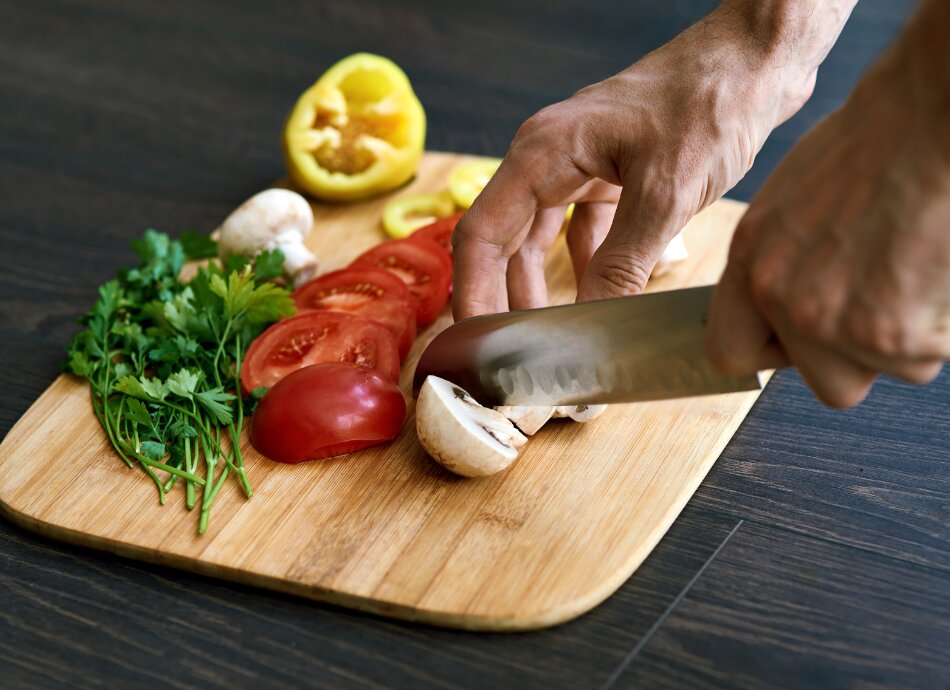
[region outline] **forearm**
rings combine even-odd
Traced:
[[[743,50],[751,73],[766,83],[770,89],[780,90],[776,125],[792,116],[810,96],[818,68],[836,41],[857,0],[724,0],[709,18],[725,30],[733,32],[734,40]]]
[[[945,163],[950,167],[950,39],[950,3],[946,0],[924,0],[913,17],[887,54],[882,59],[880,69],[887,69],[890,65],[898,74],[894,75],[904,83],[906,91],[906,106],[915,109],[919,126],[932,138],[934,147],[942,151]]]

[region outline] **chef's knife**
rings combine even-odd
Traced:
[[[413,380],[417,391],[427,375],[439,376],[459,385],[484,405],[568,405],[643,401],[761,389],[758,374],[730,377],[713,368],[704,353],[704,334],[713,286],[693,288],[469,318],[452,325],[434,339],[420,357]]]

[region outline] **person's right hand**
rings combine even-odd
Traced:
[[[850,407],[862,401],[880,372],[920,385],[934,379],[950,355],[950,105],[950,69],[931,69],[950,56],[945,46],[935,55],[915,32],[908,41],[891,50],[867,73],[845,105],[816,126],[789,153],[753,199],[734,236],[727,266],[712,300],[706,349],[712,361],[724,371],[736,375],[793,364],[820,400],[835,407]],[[931,6],[944,12],[943,33],[939,21],[932,19],[932,41],[946,45],[950,8]]]
[[[567,100],[540,111],[521,127],[499,169],[454,232],[455,256],[454,311],[457,319],[488,312],[546,306],[547,296],[543,270],[545,255],[557,236],[568,203],[577,203],[566,236],[582,300],[634,294],[643,288],[660,253],[693,215],[720,197],[746,173],[771,130],[796,111],[811,93],[817,66],[828,47],[820,44],[815,55],[797,62],[784,55],[766,54],[745,21],[735,21],[737,14],[718,11],[618,75],[584,89]]]

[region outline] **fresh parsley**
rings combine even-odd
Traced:
[[[138,465],[155,482],[162,505],[175,483],[183,480],[187,509],[200,505],[198,532],[205,533],[213,501],[229,475],[234,474],[247,497],[253,495],[239,447],[243,421],[262,393],[255,389],[245,400],[240,394],[239,370],[248,346],[269,324],[295,312],[288,290],[268,281],[282,276],[282,254],[278,251],[264,253],[251,262],[238,256],[222,266],[208,261],[187,281],[179,279],[186,261],[215,256],[215,241],[189,232],[178,241],[150,229],[132,245],[140,260],[137,268],[119,270],[117,277],[100,286],[98,299],[80,321],[85,328],[70,341],[65,369],[89,381],[93,410],[119,457],[130,467]]]

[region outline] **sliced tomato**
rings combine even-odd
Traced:
[[[413,298],[416,314],[417,326],[422,327],[430,323],[441,311],[447,299],[452,276],[452,263],[446,252],[431,240],[421,239],[389,240],[374,247],[357,258],[350,266],[357,267],[373,267],[385,269],[393,273],[405,282]]]
[[[272,460],[289,463],[295,463],[340,455],[390,440],[398,434],[406,414],[405,400],[394,382],[365,367],[336,363],[324,363],[305,367],[291,373],[276,383],[260,402],[251,421],[251,440],[256,449]]]
[[[369,267],[361,268],[350,267],[328,273],[306,283],[291,294],[299,312],[322,310],[352,313],[374,320],[384,326],[395,337],[401,358],[405,358],[416,335],[415,310],[408,288],[404,282],[390,272],[383,269]]]
[[[292,372],[312,364],[332,362],[353,364],[377,371],[382,376],[393,381],[398,381],[400,361],[396,343],[391,333],[379,323],[363,317],[340,312],[311,311],[277,322],[261,334],[250,346],[241,370],[241,382],[247,392],[262,386],[271,387]]]
[[[451,256],[453,252],[451,239],[453,231],[459,220],[464,213],[463,211],[448,217],[439,219],[417,230],[410,235],[410,239],[427,239],[433,241],[441,247]]]

